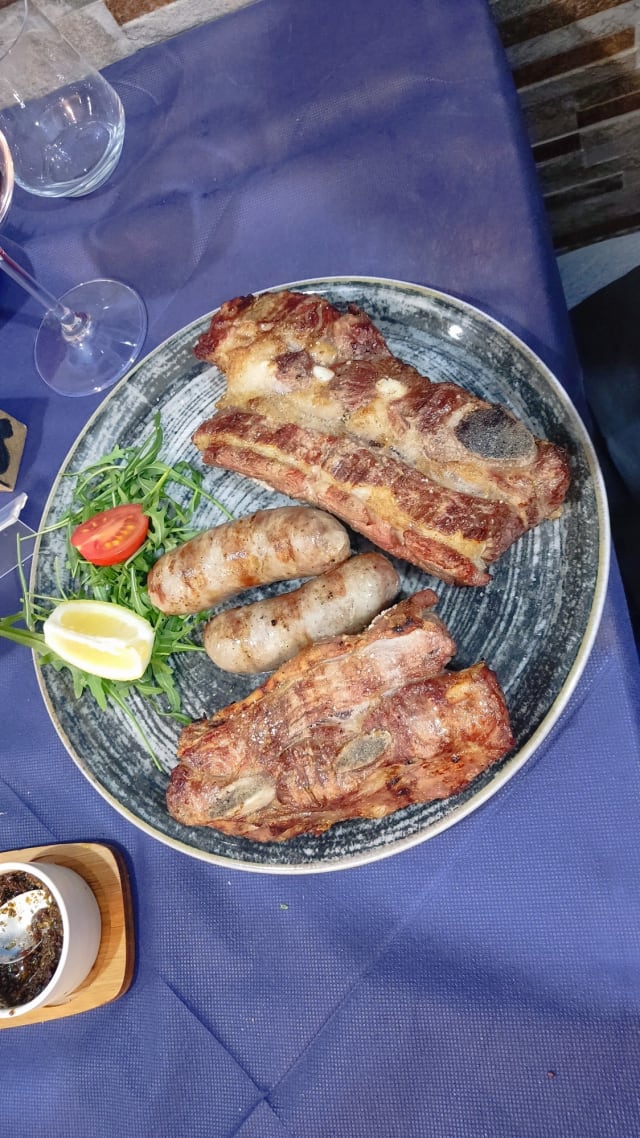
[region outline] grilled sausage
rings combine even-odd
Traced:
[[[203,639],[204,647],[213,662],[226,671],[248,674],[275,669],[311,643],[340,634],[360,632],[384,608],[395,598],[399,588],[399,578],[391,563],[377,552],[354,557],[332,570],[307,582],[292,592],[222,612],[211,619],[205,627]]]
[[[318,509],[302,506],[287,506],[259,511],[251,515],[204,532],[181,546],[162,555],[148,573],[147,584],[150,602],[163,613],[180,615],[200,612],[248,588],[322,573],[344,561],[351,554],[347,530],[332,516]]]

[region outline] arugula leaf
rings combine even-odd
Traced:
[[[183,725],[188,721],[181,711],[181,702],[171,658],[182,652],[203,650],[196,637],[207,613],[183,617],[165,616],[151,605],[146,586],[147,575],[158,556],[195,536],[194,517],[202,500],[214,503],[226,520],[233,517],[226,507],[203,489],[204,474],[181,460],[171,467],[160,458],[164,438],[159,413],[155,414],[151,435],[138,446],[123,447],[118,444],[106,455],[77,474],[63,476],[75,478],[71,506],[59,521],[41,532],[66,528],[66,564],[53,566],[59,595],[44,597],[30,593],[21,563],[19,569],[23,605],[19,613],[0,618],[0,636],[30,648],[40,654],[41,663],[70,670],[76,699],[87,692],[103,711],[111,702],[133,723],[150,755],[158,762],[126,698],[132,690],[151,702],[157,715],[168,715]],[[96,599],[120,604],[148,620],[154,629],[154,644],[149,664],[141,680],[127,682],[108,680],[93,676],[61,660],[46,645],[39,627],[62,599]],[[146,541],[126,562],[111,566],[94,566],[82,558],[68,540],[75,527],[106,508],[137,501],[151,521]],[[176,500],[170,492],[176,487],[189,492],[186,503]],[[63,586],[68,573],[71,581]]]

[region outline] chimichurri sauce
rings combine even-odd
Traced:
[[[50,903],[40,909],[33,915],[30,927],[33,933],[33,939],[39,942],[34,949],[22,958],[11,964],[0,964],[0,1004],[4,1009],[22,1006],[36,997],[50,981],[57,967],[62,950],[63,930],[61,915],[52,895],[48,894]],[[24,872],[11,872],[4,874],[0,872],[0,906],[23,893],[38,889],[46,888],[40,880]]]

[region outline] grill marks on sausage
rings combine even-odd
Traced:
[[[225,670],[247,674],[273,670],[310,644],[339,633],[355,633],[365,628],[376,615],[396,598],[400,584],[398,574],[389,561],[379,553],[371,552],[350,558],[336,568],[311,579],[297,589],[219,613],[208,622],[203,632],[203,644],[212,661]]]
[[[350,541],[347,532],[337,519],[322,511],[302,506],[285,506],[261,511],[204,532],[177,548],[162,555],[151,569],[147,581],[150,600],[155,607],[167,614],[198,613],[250,587],[324,572],[345,561],[350,555]]]

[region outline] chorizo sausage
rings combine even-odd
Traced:
[[[399,587],[398,574],[386,557],[374,552],[356,556],[288,593],[225,611],[213,617],[205,627],[203,637],[204,647],[213,662],[226,671],[248,674],[275,669],[311,643],[340,634],[359,632],[396,597]]]
[[[208,530],[175,549],[164,553],[153,566],[146,580],[151,603],[164,614],[181,615],[203,611],[240,592],[254,586],[319,574],[341,563],[350,556],[350,541],[345,527],[325,511],[304,506],[287,506],[258,511],[251,515]]]

